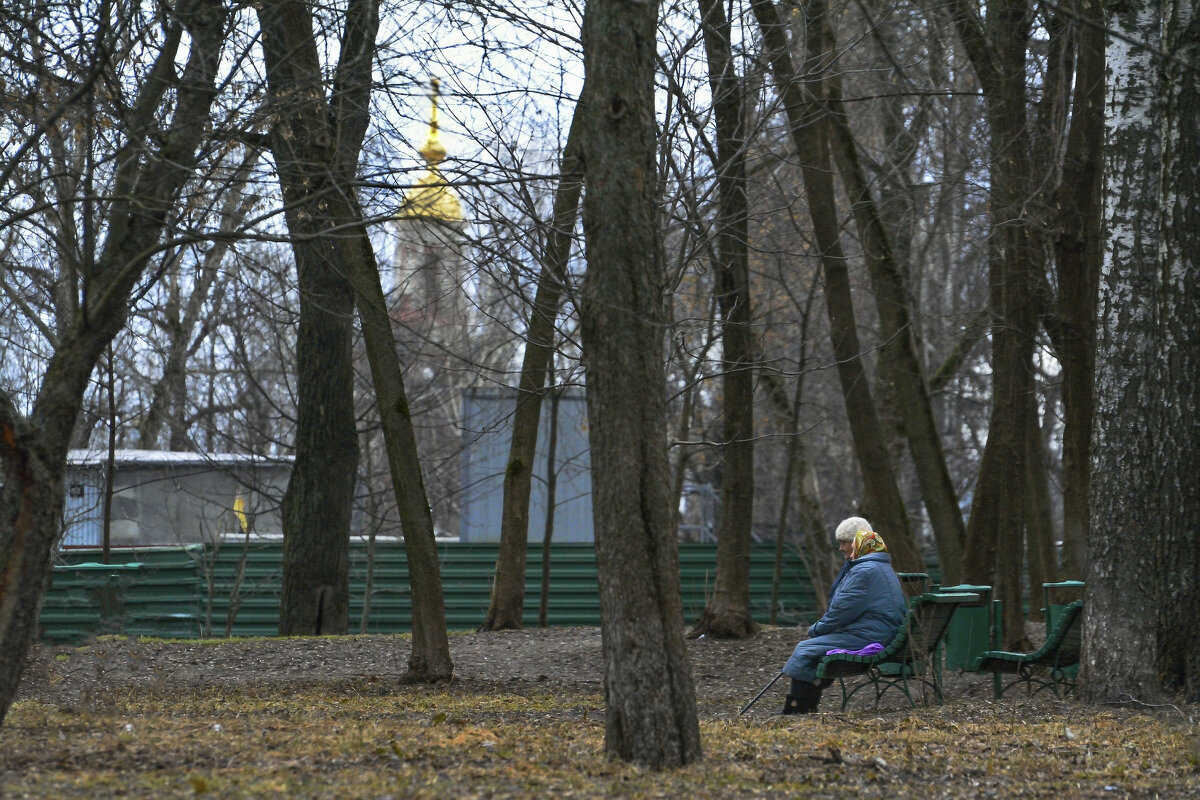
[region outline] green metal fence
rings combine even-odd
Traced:
[[[221,547],[201,546],[113,549],[109,564],[100,564],[100,550],[72,549],[60,554],[41,613],[41,638],[48,642],[70,643],[103,633],[190,638],[213,636],[271,636],[278,632],[282,546],[279,542],[225,543]],[[352,543],[350,555],[350,628],[351,632],[390,633],[411,631],[411,597],[405,552],[400,542],[378,542],[371,553],[363,542]],[[475,629],[483,621],[488,607],[498,545],[493,543],[445,543],[438,545],[448,627],[453,630]],[[547,619],[551,626],[599,626],[599,603],[594,549],[591,543],[560,543],[551,547]],[[694,621],[704,607],[715,577],[716,551],[715,544],[680,543],[681,592],[686,622]],[[796,553],[789,551],[784,554],[778,623],[791,625],[812,621],[816,607],[811,585]],[[774,566],[774,544],[755,544],[751,552],[751,609],[757,621],[768,621]],[[542,548],[537,544],[528,549],[524,625],[536,625],[541,592]],[[369,609],[364,615],[368,592],[368,566],[370,570]]]

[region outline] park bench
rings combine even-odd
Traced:
[[[878,707],[881,698],[890,688],[900,689],[915,708],[916,704],[909,682],[923,689],[930,688],[939,702],[944,702],[939,649],[954,613],[960,606],[979,604],[980,596],[974,593],[924,593],[911,600],[898,632],[882,651],[866,656],[841,653],[825,655],[819,663],[815,676],[822,681],[838,681],[842,694],[841,710],[845,710],[851,698],[864,687],[871,686],[874,692],[874,708]],[[845,679],[865,675],[865,680],[848,689]]]
[[[1080,658],[1083,620],[1083,602],[1077,599],[1066,606],[1058,618],[1042,646],[1031,653],[1000,651],[984,651],[975,661],[974,670],[994,674],[1016,674],[1017,678],[1004,685],[998,680],[994,694],[999,699],[1013,685],[1025,684],[1031,695],[1048,687],[1056,696],[1060,696],[1060,686],[1073,691]]]

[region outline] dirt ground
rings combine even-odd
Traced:
[[[798,628],[770,628],[745,641],[699,639],[688,642],[704,752],[701,762],[654,772],[606,757],[601,636],[596,627],[452,634],[453,682],[436,687],[402,686],[410,646],[403,636],[380,636],[172,642],[102,638],[78,647],[35,647],[14,706],[0,731],[0,796],[7,798],[81,797],[378,798],[678,798],[941,798],[965,800],[980,798],[1200,798],[1200,730],[1195,707],[1088,707],[1044,693],[992,699],[991,676],[954,674],[947,676],[947,704],[912,708],[900,692],[889,692],[877,711],[864,691],[843,714],[837,687],[827,690],[818,715],[778,716],[786,688],[783,679],[744,717],[738,711],[775,676],[800,635]]]
[[[397,636],[355,636],[313,638],[234,640],[213,643],[102,638],[83,648],[35,646],[18,695],[69,708],[110,692],[142,688],[158,692],[214,686],[295,687],[363,680],[395,683],[405,671],[410,650],[407,639]],[[455,683],[499,688],[533,688],[601,692],[604,673],[599,628],[552,628],[490,633],[455,633],[450,638]],[[734,714],[777,674],[802,633],[798,628],[767,628],[751,639],[739,641],[702,639],[687,641],[698,702],[711,714]],[[949,675],[947,681],[951,697],[986,697],[990,692],[990,677]],[[749,713],[757,714],[778,712],[787,685],[782,678]],[[885,697],[881,709],[908,707],[903,695],[893,692]],[[830,688],[823,699],[822,710],[839,710],[837,691]]]

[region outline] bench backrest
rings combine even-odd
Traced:
[[[926,593],[912,599],[897,635],[880,655],[882,660],[906,663],[930,660],[945,635],[955,611],[960,605],[978,603],[979,595],[972,593]]]
[[[1031,661],[1058,667],[1067,667],[1078,663],[1081,655],[1083,620],[1083,600],[1076,600],[1066,606],[1043,645]]]

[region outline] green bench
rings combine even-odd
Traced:
[[[838,681],[842,694],[841,710],[845,710],[852,697],[864,687],[871,686],[874,692],[874,707],[878,708],[881,697],[891,688],[900,689],[914,707],[916,703],[909,685],[930,688],[939,702],[944,702],[939,649],[954,613],[960,606],[978,604],[982,598],[976,593],[924,593],[912,599],[897,634],[880,652],[873,655],[828,654],[819,661],[816,677],[823,681]],[[848,689],[845,678],[865,675],[865,680]]]
[[[984,652],[975,660],[974,671],[990,672],[998,676],[1002,674],[1016,674],[1017,678],[1004,685],[998,680],[994,694],[998,700],[1011,686],[1024,684],[1031,695],[1048,687],[1056,696],[1060,696],[1060,686],[1073,692],[1081,653],[1083,618],[1083,601],[1077,600],[1067,605],[1057,619],[1042,647],[1030,653],[1024,653],[993,650]]]

